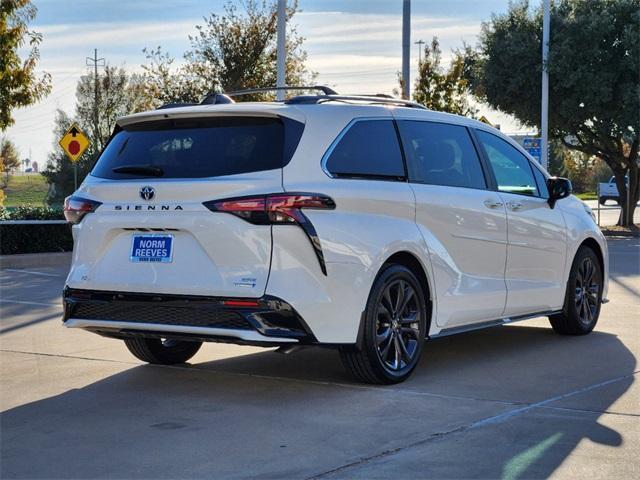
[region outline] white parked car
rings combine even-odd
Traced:
[[[72,267],[64,291],[64,324],[122,340],[136,357],[150,363],[170,364],[188,361],[204,342],[224,342],[290,349],[308,344],[337,348],[346,367],[363,382],[390,383],[405,380],[416,367],[428,339],[538,316],[548,316],[556,333],[576,335],[589,333],[594,327],[607,292],[608,248],[586,205],[571,195],[571,183],[564,178],[551,178],[518,144],[488,125],[463,117],[430,111],[410,102],[383,97],[340,96],[327,89],[323,94],[297,96],[283,102],[233,103],[226,95],[213,95],[199,105],[166,108],[120,118],[108,144],[84,184],[65,202],[66,218],[72,223],[75,242]]]

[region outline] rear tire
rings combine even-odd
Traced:
[[[126,346],[133,355],[142,361],[153,364],[170,365],[184,363],[190,359],[197,353],[203,342],[182,341],[169,339],[145,338],[130,338],[124,340]]]
[[[420,283],[414,274],[404,266],[390,265],[383,270],[375,281],[369,296],[362,325],[363,333],[361,349],[355,346],[340,347],[341,359],[346,369],[360,381],[373,384],[390,384],[402,382],[410,376],[421,358],[427,327],[427,312],[425,296]]]
[[[572,265],[565,296],[565,301],[562,313],[548,317],[555,332],[562,335],[584,335],[590,333],[596,325],[600,312],[602,297],[603,277],[598,256],[590,247],[582,246],[578,251]]]

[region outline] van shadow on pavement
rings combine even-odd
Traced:
[[[0,477],[149,478],[233,478],[240,477],[301,478],[324,473],[338,477],[448,477],[452,478],[545,477],[551,474],[583,439],[618,448],[626,440],[615,430],[597,423],[599,418],[631,387],[636,358],[615,335],[595,331],[587,337],[558,337],[548,328],[509,326],[428,342],[421,364],[408,382],[390,387],[362,386],[352,382],[343,371],[336,352],[314,348],[285,356],[267,352],[179,367],[138,366],[107,377],[85,387],[8,410],[0,416],[2,439]],[[618,380],[512,416],[500,416],[548,399],[614,379]],[[69,376],[80,360],[57,358],[50,361],[69,362]]]

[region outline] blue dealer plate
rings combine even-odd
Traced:
[[[173,236],[165,234],[146,234],[142,235],[133,235],[132,248],[130,258],[131,262],[151,262],[168,263],[172,261]]]

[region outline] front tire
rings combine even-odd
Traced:
[[[124,340],[126,346],[133,355],[142,361],[153,364],[171,365],[184,363],[190,359],[197,353],[203,342],[182,341],[169,339],[147,338],[129,338]]]
[[[406,267],[398,265],[390,265],[380,273],[371,290],[365,311],[361,349],[353,346],[340,348],[341,360],[348,371],[360,381],[375,384],[390,384],[402,382],[410,376],[418,363],[422,353],[427,326],[427,311],[425,295],[416,276]]]
[[[564,305],[562,313],[550,316],[549,320],[555,332],[564,335],[584,335],[590,333],[596,325],[601,308],[603,279],[602,271],[598,257],[591,248],[584,246],[579,249],[573,262],[567,286]]]

